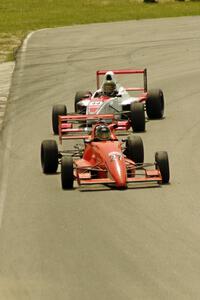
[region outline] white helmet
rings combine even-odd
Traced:
[[[104,81],[111,80],[115,82],[116,84],[116,81],[114,73],[111,71],[107,71],[109,72],[106,72],[104,79]]]

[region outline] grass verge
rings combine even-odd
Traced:
[[[180,1],[171,1],[167,2],[163,0],[155,4],[148,4],[134,0],[78,0],[74,1],[68,0],[11,0],[0,0],[0,61],[13,60],[15,51],[19,46],[24,37],[31,31],[42,28],[64,26],[70,25],[113,21],[154,18],[172,17],[185,16],[200,15],[200,1],[190,1],[184,2]]]

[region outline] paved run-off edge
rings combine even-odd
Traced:
[[[9,96],[9,94],[12,78],[12,74],[14,69],[15,63],[13,62],[10,62],[6,63],[1,63],[0,66],[0,131],[2,128],[2,126],[5,113],[6,110],[7,100]]]

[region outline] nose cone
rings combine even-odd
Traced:
[[[110,162],[110,167],[109,169],[111,177],[112,177],[116,184],[116,187],[122,189],[127,187],[127,180],[126,169],[124,157],[120,156],[122,157],[117,157]]]
[[[98,142],[94,145],[96,145],[95,151],[96,154],[104,164],[110,176],[109,176],[115,183],[117,188],[122,189],[126,188],[127,187],[127,183],[126,166],[125,160],[122,152],[121,145],[122,144],[117,141],[107,141],[103,142]]]

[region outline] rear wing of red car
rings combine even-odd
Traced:
[[[114,114],[100,114],[98,115],[95,114],[91,115],[73,115],[59,116],[59,139],[61,144],[62,140],[71,139],[88,139],[91,134],[92,129],[92,125],[102,121],[102,122],[111,123],[109,124],[115,123],[115,118]]]
[[[107,72],[112,71],[114,74],[119,75],[137,74],[143,74],[143,78],[144,86],[142,87],[127,87],[126,90],[129,91],[140,91],[147,92],[147,70],[146,68],[144,69],[131,69],[113,70],[100,70],[96,71],[97,89],[101,88],[100,87],[100,76],[105,75]]]

